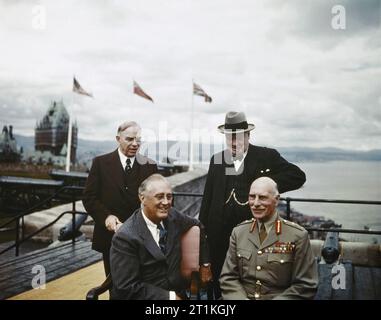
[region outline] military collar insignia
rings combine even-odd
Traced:
[[[256,219],[253,219],[252,225],[251,225],[250,229],[250,233],[252,233],[255,228],[256,224]]]
[[[282,227],[281,220],[278,218],[275,222],[275,229],[276,235],[280,235],[282,231]],[[253,219],[253,221],[250,229],[250,233],[252,233],[254,230],[257,223],[256,219]]]
[[[278,218],[275,222],[275,226],[276,234],[279,235],[281,234],[282,228],[281,222]]]

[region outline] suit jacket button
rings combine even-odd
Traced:
[[[256,268],[258,272],[259,271],[262,269],[261,266],[257,266]]]
[[[262,255],[263,252],[260,250],[256,253],[259,255]]]

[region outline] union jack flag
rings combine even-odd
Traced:
[[[193,94],[196,95],[201,96],[205,98],[205,102],[207,102],[211,103],[212,101],[212,99],[200,86],[193,82]]]

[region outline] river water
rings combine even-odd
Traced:
[[[381,162],[329,161],[331,162],[312,162],[298,163],[297,165],[304,170],[307,176],[307,180],[304,186],[300,189],[282,194],[282,196],[305,198],[321,198],[347,200],[372,200],[381,201]],[[344,228],[364,229],[364,225],[372,230],[381,230],[381,205],[338,204],[304,203],[294,202],[291,207],[305,214],[323,216],[333,220]],[[381,243],[381,236],[375,236],[369,235],[365,236],[354,234],[340,235],[347,240],[375,242]]]

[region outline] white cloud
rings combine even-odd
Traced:
[[[353,1],[346,0],[348,30],[342,35],[329,28],[331,0],[327,0],[318,4],[290,1],[208,0],[177,0],[91,1],[41,1],[0,1],[0,37],[2,41],[2,58],[0,62],[0,124],[13,124],[15,133],[33,135],[34,125],[45,112],[51,99],[63,100],[68,105],[76,104],[72,110],[78,122],[80,138],[103,140],[113,139],[117,125],[126,119],[138,120],[144,128],[157,131],[159,121],[167,121],[169,131],[189,130],[192,98],[192,77],[213,99],[213,104],[204,104],[202,97],[194,97],[195,129],[208,129],[214,137],[221,138],[216,129],[223,121],[225,112],[233,109],[244,110],[250,121],[257,123],[252,139],[259,144],[282,146],[327,146],[363,149],[380,148],[381,120],[380,110],[381,34],[375,11],[380,8],[379,1],[364,1],[361,8]],[[33,29],[33,8],[38,4],[46,7],[46,30]],[[71,90],[73,73],[85,89],[94,93],[95,100],[72,95]],[[136,80],[148,94],[154,98],[155,104],[132,95],[132,79]]]

